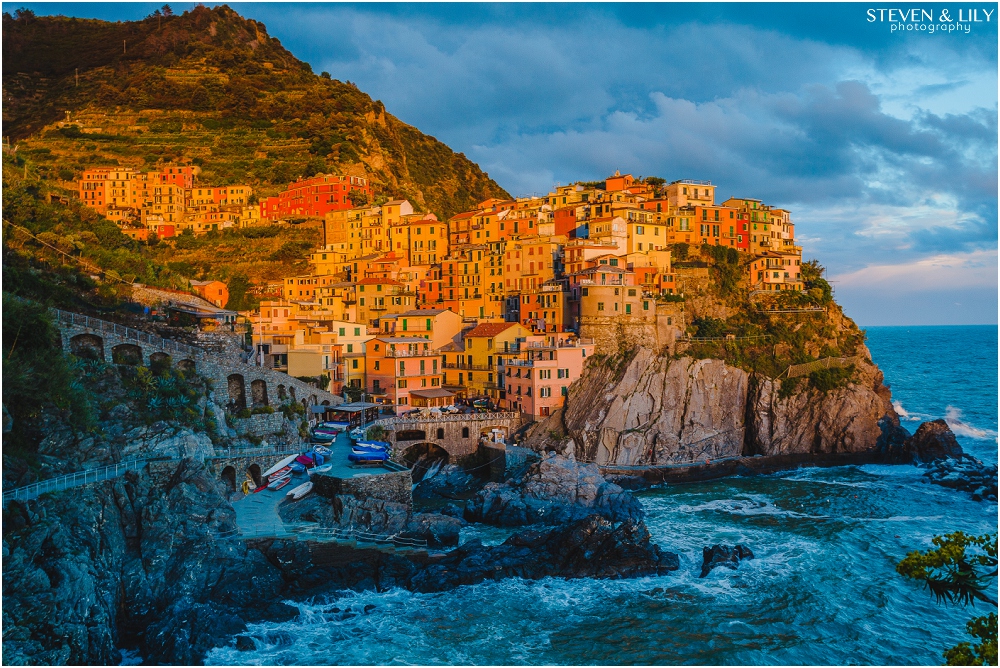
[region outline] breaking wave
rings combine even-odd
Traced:
[[[980,440],[991,440],[997,438],[997,432],[990,430],[977,428],[961,420],[962,416],[962,410],[950,405],[946,407],[946,413],[945,420],[953,432],[958,435]]]

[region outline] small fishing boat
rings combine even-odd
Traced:
[[[333,464],[325,464],[308,470],[307,472],[310,476],[317,473],[326,473],[332,470]]]
[[[380,462],[388,460],[388,453],[384,451],[359,451],[351,449],[353,451],[347,457],[350,462]]]
[[[295,463],[301,464],[307,468],[310,468],[316,465],[316,462],[310,457],[306,455],[300,455],[295,459]]]
[[[276,473],[283,468],[287,466],[294,461],[297,455],[290,455],[277,463],[269,469],[262,474],[262,477],[267,477],[272,475]]]
[[[296,473],[301,473],[306,471],[306,467],[302,464],[298,462],[293,462],[291,465],[291,470]]]
[[[391,444],[384,441],[359,441],[352,447],[360,449],[368,449],[391,450]]]
[[[350,436],[356,440],[364,439],[367,430],[362,427],[358,427],[350,431]]]
[[[288,474],[271,479],[267,486],[267,488],[271,490],[275,490],[279,489],[285,485],[291,480],[291,474]]]
[[[313,445],[313,450],[317,453],[324,456],[329,456],[332,452],[330,449],[322,445]]]
[[[312,482],[306,482],[294,488],[288,492],[286,496],[290,496],[294,501],[302,498],[312,490],[314,483]]]
[[[328,431],[317,428],[313,430],[312,435],[313,440],[321,442],[331,442],[335,440],[338,434],[334,431]]]

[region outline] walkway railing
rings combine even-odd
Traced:
[[[404,417],[400,416],[384,418],[374,422],[372,426],[377,425],[385,427],[398,426],[408,426],[424,422],[461,422],[465,421],[474,422],[514,419],[519,419],[520,415],[518,412],[487,412],[489,413],[447,414],[443,413],[439,415]]]
[[[163,350],[168,350],[186,355],[193,355],[206,352],[199,348],[160,337],[123,325],[54,308],[50,310],[58,322],[102,332],[113,334],[127,340],[148,344]]]
[[[147,464],[147,459],[134,459],[111,466],[101,468],[82,471],[42,481],[12,490],[3,492],[2,502],[5,504],[12,500],[28,500],[36,498],[44,493],[61,491],[84,485],[103,481],[119,477],[129,470],[139,470]]]
[[[237,448],[214,448],[216,455],[205,458],[210,460],[219,459],[226,459],[242,457],[248,457],[265,455],[270,456],[285,456],[293,454],[301,454],[306,450],[302,447],[295,449],[280,449],[276,446],[271,446],[267,447]]]
[[[786,377],[793,378],[809,374],[813,372],[831,368],[844,368],[853,364],[860,364],[863,359],[859,356],[852,357],[828,357],[813,362],[797,365],[793,365],[789,366],[785,373]]]

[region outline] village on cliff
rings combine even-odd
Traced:
[[[310,273],[285,277],[282,283],[262,287],[260,307],[252,312],[227,311],[228,289],[223,281],[192,281],[191,288],[203,299],[166,298],[173,317],[206,329],[251,327],[255,363],[297,377],[315,377],[324,390],[358,399],[362,395],[396,413],[478,399],[540,420],[562,406],[570,385],[580,376],[590,355],[608,353],[608,335],[620,326],[644,329],[671,340],[685,336],[683,297],[677,294],[676,276],[689,248],[721,247],[745,254],[746,280],[754,291],[802,291],[801,247],[796,246],[790,212],[746,197],[716,202],[716,186],[709,181],[641,179],[617,172],[603,181],[558,186],[546,196],[485,200],[474,209],[441,221],[432,213],[416,213],[410,201],[377,199],[367,178],[322,174],[296,181],[277,196],[257,200],[250,185],[205,186],[198,183],[198,166],[168,166],[155,173],[109,166],[87,169],[77,181],[79,200],[119,225],[125,234],[141,241],[263,225],[292,224],[321,226],[323,243],[309,255]]]

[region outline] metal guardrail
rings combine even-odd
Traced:
[[[54,315],[57,321],[83,327],[89,329],[113,334],[122,338],[152,345],[163,350],[170,350],[188,355],[205,354],[203,349],[160,337],[123,325],[83,315],[52,308],[50,310]]]
[[[235,448],[220,448],[216,447],[214,456],[205,458],[211,460],[263,455],[274,456],[286,456],[292,454],[302,454],[304,448],[299,448],[291,450],[287,449],[279,449],[275,447]]]
[[[130,470],[138,470],[146,466],[148,459],[134,459],[111,466],[101,468],[82,471],[42,481],[12,490],[4,492],[2,497],[3,505],[12,500],[28,500],[36,498],[44,493],[61,491],[87,484],[94,483],[116,478]]]
[[[859,356],[852,357],[829,357],[809,363],[789,366],[785,373],[786,377],[791,378],[809,374],[815,371],[832,368],[843,368],[855,364],[859,364],[863,359]]]
[[[488,413],[448,414],[407,417],[402,416],[383,418],[375,422],[371,426],[377,425],[382,427],[401,426],[407,426],[425,422],[461,422],[466,421],[477,422],[512,419],[520,419],[520,412],[490,412]]]

